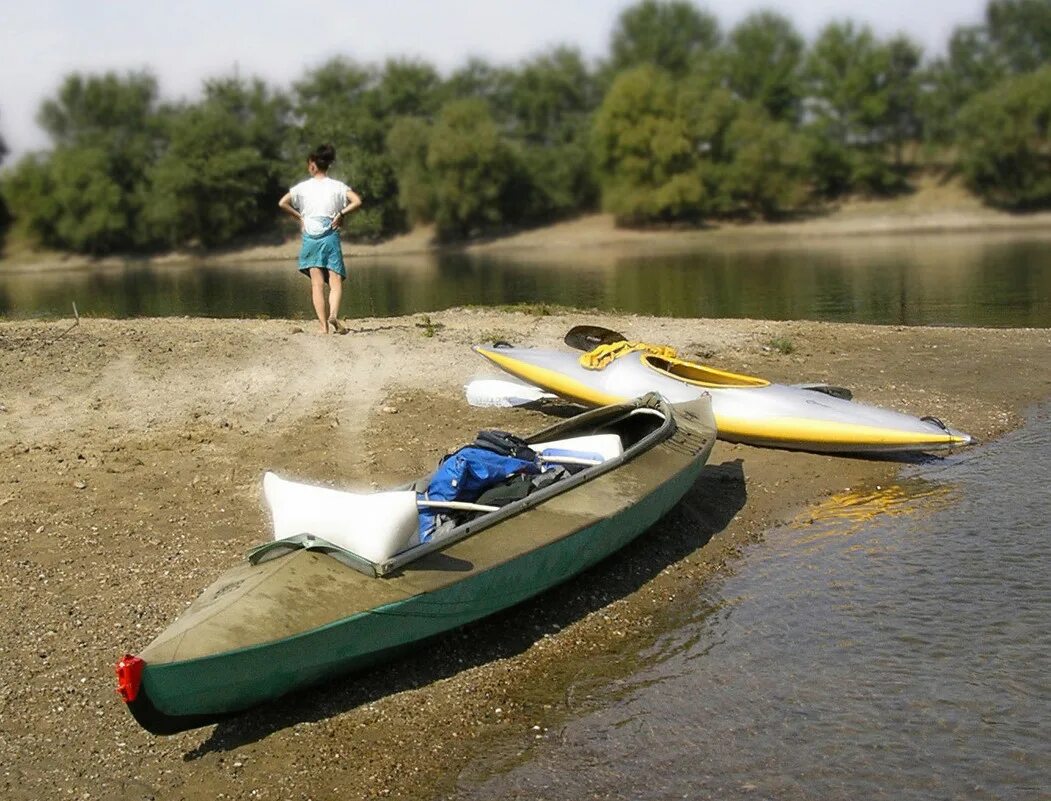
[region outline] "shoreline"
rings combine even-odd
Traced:
[[[466,242],[436,243],[432,226],[424,226],[377,244],[343,243],[345,259],[413,258],[451,253],[537,258],[569,258],[608,248],[670,253],[712,246],[768,247],[820,240],[922,235],[990,233],[1051,235],[1051,211],[1022,214],[1002,212],[985,207],[972,198],[952,193],[943,196],[936,188],[925,187],[912,196],[888,200],[849,201],[827,214],[794,221],[772,222],[717,222],[698,228],[652,229],[617,228],[611,214],[593,213],[531,229],[526,229]],[[279,243],[247,245],[201,252],[180,251],[150,256],[121,255],[95,258],[81,255],[36,251],[0,254],[0,274],[36,269],[86,270],[139,264],[154,267],[200,263],[231,264],[297,259],[300,239],[291,235]]]
[[[390,665],[253,710],[224,724],[156,739],[138,728],[115,695],[112,666],[122,652],[139,650],[214,578],[268,534],[258,483],[265,469],[349,488],[384,486],[431,469],[440,456],[487,426],[526,433],[550,422],[541,410],[471,409],[463,400],[462,384],[477,374],[498,374],[467,348],[498,336],[525,345],[554,346],[572,325],[589,322],[620,330],[634,338],[675,344],[686,357],[702,353],[712,365],[784,382],[819,381],[850,386],[858,399],[916,414],[933,414],[987,442],[1018,426],[1027,407],[1051,397],[1051,376],[1033,375],[1032,364],[1051,364],[1051,329],[914,328],[833,323],[682,319],[575,313],[538,316],[473,308],[432,313],[430,336],[411,317],[350,320],[349,336],[313,337],[300,321],[155,318],[124,320],[86,319],[66,334],[67,321],[0,321],[0,535],[8,552],[0,583],[13,608],[1,626],[0,757],[5,760],[4,797],[17,800],[88,791],[94,796],[211,799],[218,797],[440,798],[493,753],[526,755],[536,738],[556,737],[560,722],[576,713],[580,685],[602,685],[632,671],[633,659],[682,614],[696,589],[733,570],[734,557],[774,525],[803,520],[815,503],[893,481],[903,463],[765,449],[719,442],[698,485],[669,516],[629,547],[577,579],[517,608],[449,635]],[[795,351],[786,355],[764,345],[776,337],[793,341]]]

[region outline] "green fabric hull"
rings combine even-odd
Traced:
[[[261,645],[197,659],[147,665],[142,676],[142,691],[151,707],[149,716],[200,718],[216,718],[265,702],[297,689],[359,671],[386,660],[410,646],[519,603],[565,581],[623,547],[660,519],[691,488],[703,466],[703,459],[691,464],[634,504],[611,517],[602,519],[550,544],[436,590],[423,593],[289,637]],[[164,730],[148,724],[132,705],[132,710],[150,730]],[[166,730],[177,731],[188,726],[175,726]]]

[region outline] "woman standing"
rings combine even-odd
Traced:
[[[339,232],[343,217],[361,206],[361,199],[348,185],[328,177],[327,172],[335,158],[335,151],[331,145],[323,144],[310,153],[307,160],[307,168],[311,177],[295,185],[279,200],[279,207],[301,221],[302,244],[298,262],[298,270],[310,278],[312,302],[323,333],[328,334],[330,326],[339,333],[347,332],[337,317],[342,291],[342,282],[346,275]],[[326,314],[325,284],[329,285]]]

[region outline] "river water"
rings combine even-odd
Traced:
[[[625,254],[615,248],[592,249],[586,261],[530,261],[527,251],[514,260],[458,254],[396,260],[352,259],[342,312],[347,317],[392,316],[434,311],[462,305],[547,304],[662,316],[785,320],[800,319],[910,325],[952,325],[998,327],[1051,327],[1051,236],[1032,234],[941,234],[917,236],[857,237],[847,240],[718,247],[673,255]],[[23,318],[69,316],[74,302],[82,314],[99,317],[182,316],[304,318],[311,316],[307,282],[288,262],[234,265],[130,266],[96,270],[46,270],[30,268],[0,272],[0,317]]]
[[[524,746],[518,761],[473,766],[461,776],[457,799],[988,799],[1048,799],[1051,795],[1051,433],[1051,403],[1033,412],[1026,426],[997,442],[936,464],[909,466],[892,485],[844,490],[746,550],[731,577],[699,588],[687,611],[648,652],[631,655],[639,666],[633,674],[596,689],[586,674],[567,695],[588,699],[583,712]]]

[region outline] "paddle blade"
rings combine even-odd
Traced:
[[[570,329],[564,337],[565,344],[577,350],[589,351],[598,346],[626,340],[624,335],[607,328],[591,325],[578,325]]]
[[[505,408],[526,405],[544,400],[558,397],[526,383],[503,379],[477,378],[467,383],[464,388],[467,401],[473,407],[498,407]]]
[[[848,401],[853,399],[853,393],[849,388],[819,383],[803,383],[790,385],[795,388],[817,392]]]

